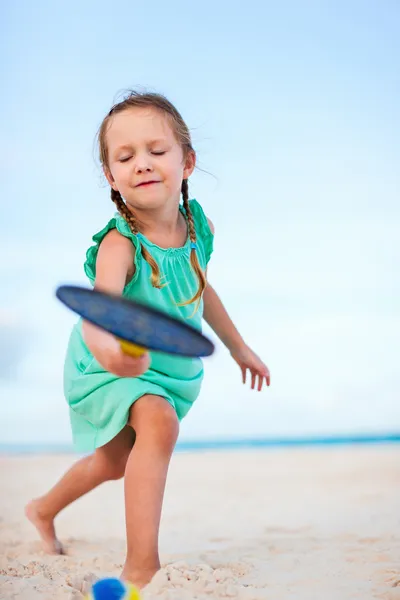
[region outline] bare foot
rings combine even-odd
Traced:
[[[140,590],[141,589],[148,584],[159,569],[155,568],[138,571],[133,570],[129,571],[125,566],[121,574],[120,579],[124,581],[128,582],[132,584]]]
[[[43,549],[47,554],[64,554],[62,545],[56,536],[53,518],[46,517],[40,513],[40,500],[32,500],[25,508],[25,515],[34,526],[36,529],[42,541]]]

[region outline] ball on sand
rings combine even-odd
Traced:
[[[105,578],[96,582],[92,587],[91,592],[87,595],[86,600],[140,600],[140,596],[138,590],[131,584],[123,582],[115,578]]]

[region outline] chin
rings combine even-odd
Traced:
[[[166,204],[166,200],[164,198],[156,197],[151,197],[150,195],[146,198],[135,198],[131,200],[130,199],[126,200],[127,206],[134,211],[135,209],[140,210],[151,209],[155,209],[162,208]]]

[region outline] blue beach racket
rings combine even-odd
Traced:
[[[132,356],[139,356],[150,350],[190,357],[203,357],[210,356],[214,351],[214,344],[200,332],[187,324],[171,317],[165,313],[143,304],[112,294],[78,286],[62,285],[56,289],[56,297],[65,305],[83,318],[117,337],[124,352]]]

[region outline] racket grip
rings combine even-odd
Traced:
[[[141,356],[146,353],[146,349],[142,347],[127,341],[123,340],[119,340],[120,346],[123,352],[126,354],[135,358],[137,358]]]

